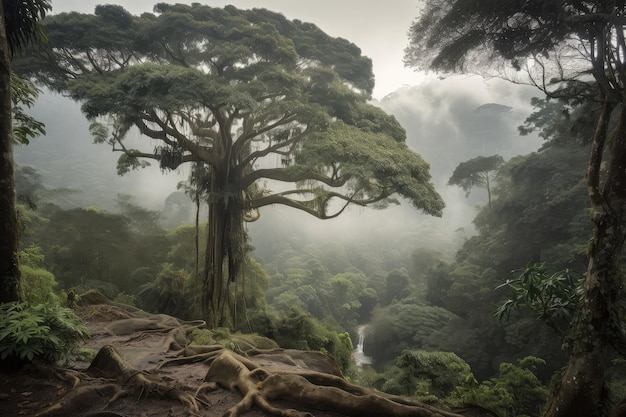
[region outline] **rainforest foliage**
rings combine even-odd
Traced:
[[[242,285],[233,287],[247,306],[238,310],[238,326],[231,329],[262,334],[277,341],[281,346],[328,351],[334,355],[344,372],[360,383],[395,394],[414,396],[422,401],[481,405],[500,416],[539,415],[539,403],[546,399],[550,378],[565,362],[569,339],[564,329],[569,327],[578,307],[579,274],[584,271],[586,244],[589,228],[583,182],[587,146],[577,139],[585,134],[566,129],[549,131],[555,123],[562,123],[566,104],[536,102],[536,113],[529,117],[525,128],[545,129],[546,140],[542,150],[503,162],[492,184],[493,201],[490,209],[486,201],[474,221],[478,233],[468,238],[452,259],[433,248],[400,246],[385,240],[309,242],[301,231],[276,228],[251,237],[259,245],[246,264]],[[160,212],[143,209],[129,196],[119,195],[117,211],[106,211],[91,207],[63,209],[55,203],[69,190],[47,189],[32,168],[20,168],[16,180],[21,195],[33,204],[21,208],[23,274],[27,277],[25,288],[36,300],[51,296],[62,301],[67,291],[75,293],[95,288],[114,299],[148,310],[190,319],[197,317],[195,270],[195,225],[186,223],[169,229],[161,226]],[[357,341],[357,327],[366,323],[365,352],[372,360],[372,367],[356,368],[351,353]],[[526,294],[545,294],[554,289],[549,317]],[[611,375],[612,398],[619,399],[624,391],[618,368]],[[549,123],[541,124],[532,121],[545,118],[547,113],[559,115]],[[587,113],[585,109],[574,107],[569,117]],[[557,271],[569,271],[573,278],[564,279]],[[499,305],[507,320],[495,317]]]
[[[447,72],[475,72],[521,79],[512,70],[523,70],[523,80],[532,84],[547,97],[588,106],[588,116],[584,118],[595,130],[586,135],[590,148],[585,181],[593,228],[587,253],[588,263],[581,294],[582,300],[573,331],[567,366],[546,411],[546,417],[574,417],[606,415],[607,393],[605,378],[610,357],[614,354],[624,355],[626,334],[622,325],[622,274],[620,262],[626,237],[626,170],[626,78],[624,74],[626,39],[624,35],[626,3],[622,1],[591,1],[549,0],[540,2],[531,0],[491,1],[456,0],[452,1],[428,0],[410,29],[410,43],[405,56],[407,64],[420,69]]]
[[[431,403],[482,407],[501,417],[518,416],[605,415],[626,397],[624,373],[622,249],[626,198],[621,183],[626,114],[623,104],[623,17],[624,3],[608,2],[454,1],[429,0],[412,29],[406,62],[419,68],[465,70],[489,57],[519,70],[531,56],[540,69],[550,72],[549,60],[563,52],[587,53],[593,68],[567,68],[553,84],[533,79],[549,98],[533,98],[534,111],[519,129],[521,136],[536,131],[545,141],[538,151],[506,160],[498,155],[469,158],[448,174],[449,182],[468,193],[477,187],[487,189],[487,199],[477,207],[474,229],[457,248],[438,248],[435,239],[417,244],[402,234],[370,240],[308,240],[303,232],[278,222],[249,237],[242,221],[258,219],[258,208],[279,203],[323,219],[341,214],[348,204],[386,206],[400,195],[427,214],[440,215],[444,205],[431,183],[427,164],[405,145],[405,132],[396,120],[367,102],[372,87],[371,64],[352,43],[326,36],[317,27],[262,10],[158,4],[155,13],[134,17],[118,6],[99,6],[94,15],[60,14],[47,20],[50,44],[24,57],[22,72],[34,71],[38,81],[81,102],[95,138],[122,152],[118,169],[122,173],[142,166],[147,158],[158,161],[162,169],[172,169],[185,162],[194,162],[193,175],[185,188],[191,199],[172,197],[180,206],[209,206],[208,222],[181,223],[144,208],[129,196],[119,195],[117,210],[59,205],[59,197],[70,190],[47,188],[35,170],[24,166],[16,172],[20,231],[21,297],[26,303],[3,304],[0,354],[29,360],[41,354],[47,360],[67,359],[85,331],[61,304],[71,305],[83,290],[97,289],[112,299],[150,311],[190,319],[211,316],[214,332],[249,331],[272,338],[282,347],[318,350],[332,354],[346,376],[366,386]],[[155,149],[140,151],[127,146],[131,130],[161,142]],[[364,354],[371,358],[371,366],[357,367],[352,356],[359,327],[364,333]],[[48,322],[65,323],[62,338]],[[61,357],[44,356],[58,346]],[[278,182],[294,187],[288,190],[273,186]],[[578,411],[572,398],[583,398]],[[450,25],[459,30],[448,37]]]

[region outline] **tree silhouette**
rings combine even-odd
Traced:
[[[461,187],[466,193],[466,197],[468,197],[472,188],[476,187],[485,188],[488,194],[488,207],[491,208],[492,199],[491,196],[491,186],[497,174],[498,169],[504,162],[503,158],[497,154],[492,156],[486,157],[480,156],[460,163],[454,171],[448,182],[448,185],[456,185]]]

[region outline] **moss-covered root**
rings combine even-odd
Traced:
[[[441,410],[419,403],[402,403],[375,392],[354,386],[333,375],[317,374],[308,371],[301,374],[294,372],[271,372],[259,367],[251,361],[233,352],[226,350],[212,362],[205,378],[206,388],[211,389],[216,384],[242,396],[242,400],[223,416],[228,417],[239,417],[255,406],[270,415],[281,417],[309,417],[309,413],[297,410],[276,408],[271,401],[280,400],[294,403],[309,409],[330,410],[352,416],[369,416],[392,415],[402,417],[460,417],[460,415]]]

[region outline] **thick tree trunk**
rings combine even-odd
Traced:
[[[241,183],[241,178],[237,176],[237,170],[230,170],[226,173],[213,173],[210,180],[208,233],[202,297],[202,310],[203,318],[214,327],[235,326],[235,308],[228,303],[231,296],[230,286],[238,278],[245,259],[246,241],[241,196],[237,185]],[[229,178],[229,181],[221,181],[220,178]]]
[[[602,185],[600,171],[603,151],[607,140],[608,124],[612,106],[606,101],[593,140],[588,175],[588,191],[593,211],[594,231],[589,253],[589,264],[585,283],[582,313],[577,336],[577,341],[560,385],[546,414],[547,417],[590,417],[607,415],[609,411],[602,408],[606,357],[619,328],[615,305],[619,288],[618,278],[619,273],[617,264],[621,254],[626,232],[626,108],[620,108],[618,124],[609,137],[605,175]]]
[[[223,323],[223,299],[225,296],[224,281],[224,261],[225,255],[224,244],[226,217],[226,211],[221,203],[213,201],[209,203],[208,237],[207,242],[204,276],[204,285],[202,293],[202,310],[203,318],[214,327],[220,327]]]
[[[4,17],[4,7],[0,7],[0,302],[8,302],[18,300],[20,276],[18,257],[18,232],[15,202],[14,167],[13,157],[11,100],[10,83],[10,62]]]

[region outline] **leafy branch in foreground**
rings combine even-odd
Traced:
[[[544,264],[529,264],[526,268],[516,271],[520,273],[517,278],[505,282],[496,288],[509,288],[511,292],[506,300],[496,310],[495,315],[501,320],[507,320],[512,312],[524,307],[528,308],[533,313],[561,336],[565,335],[571,321],[582,302],[582,277],[568,269],[552,272]]]
[[[24,79],[11,72],[11,94],[13,118],[13,139],[16,144],[21,144],[28,145],[32,139],[46,134],[45,124],[37,120],[25,112],[25,109],[29,109],[33,107],[40,91],[30,80]]]

